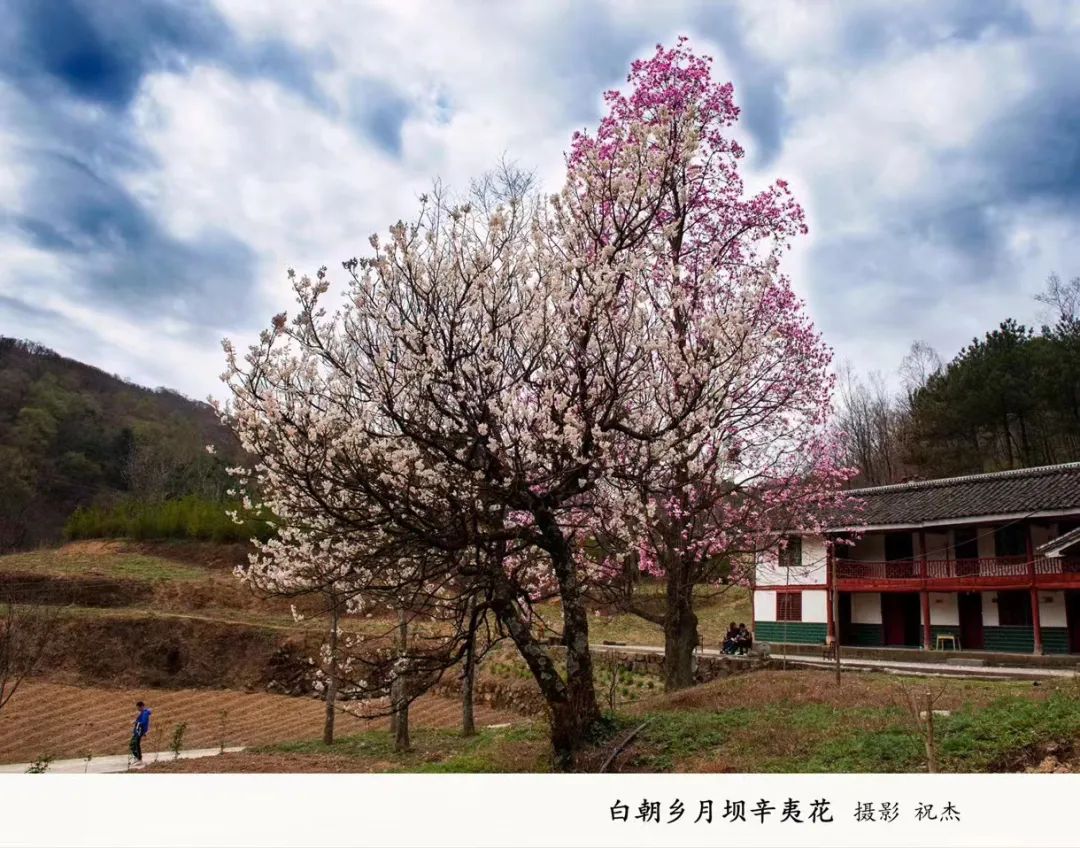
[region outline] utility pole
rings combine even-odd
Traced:
[[[925,693],[926,713],[926,747],[928,766],[928,773],[937,773],[936,758],[936,747],[934,731],[933,712],[934,698],[929,690]]]
[[[835,673],[837,687],[841,684],[840,632],[839,607],[838,568],[837,562],[838,558],[833,550],[830,557],[831,563],[831,585],[832,595],[831,599],[834,631],[834,643]]]

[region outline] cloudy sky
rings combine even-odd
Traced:
[[[571,131],[596,124],[603,90],[623,83],[629,62],[683,33],[715,59],[716,73],[735,82],[750,185],[786,177],[807,209],[811,233],[792,253],[789,270],[828,342],[859,369],[893,372],[912,339],[926,339],[946,357],[1008,315],[1034,322],[1038,313],[1032,297],[1051,272],[1080,273],[1080,4],[1047,2],[678,2],[358,3],[279,0],[0,0],[0,334],[28,338],[141,383],[170,386],[198,398],[220,393],[221,337],[247,343],[288,300],[284,269],[311,271],[363,253],[368,235],[413,212],[417,196],[437,177],[458,188],[506,155],[555,189]]]

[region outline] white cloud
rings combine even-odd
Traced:
[[[159,226],[184,245],[225,234],[255,251],[257,286],[250,310],[228,330],[243,344],[288,300],[284,268],[311,272],[325,263],[335,275],[340,261],[365,249],[367,235],[413,213],[417,196],[437,177],[458,189],[506,154],[554,188],[560,180],[563,153],[573,130],[595,122],[604,88],[622,84],[630,60],[683,32],[692,36],[695,48],[715,55],[715,76],[735,78],[744,115],[754,111],[776,125],[779,141],[745,177],[751,188],[784,176],[807,208],[811,233],[793,250],[787,268],[837,353],[865,367],[892,370],[912,338],[927,338],[947,355],[1009,314],[1025,320],[1035,312],[1030,296],[1052,269],[1071,275],[1080,263],[1074,211],[1004,191],[1007,164],[983,154],[986,141],[1047,89],[1040,57],[1069,50],[1080,23],[1074,4],[1030,6],[1035,35],[996,24],[957,38],[972,16],[960,4],[916,3],[899,11],[885,3],[698,4],[604,3],[266,3],[259,0],[221,0],[220,9],[243,42],[282,42],[307,61],[316,97],[269,77],[244,76],[221,63],[191,61],[144,77],[130,111],[114,119],[132,146],[151,157],[129,163],[121,179]],[[16,258],[0,270],[0,292],[48,308],[89,332],[77,353],[121,371],[198,395],[217,390],[216,328],[195,325],[175,311],[135,321],[120,302],[79,302],[78,281],[63,258],[13,242],[3,246]],[[20,145],[45,133],[0,121],[0,203],[13,210],[26,188],[18,166]],[[396,156],[378,144],[354,107],[374,90],[405,106]],[[223,279],[212,296],[237,300],[249,282]],[[100,108],[59,105],[90,126]],[[752,154],[769,146],[750,136],[747,121],[737,131]],[[35,272],[46,282],[31,294],[20,282]],[[13,95],[0,90],[0,115]],[[44,327],[42,342],[62,338]],[[974,229],[970,239],[946,229]]]
[[[345,124],[334,121],[297,96],[271,83],[242,81],[218,69],[200,68],[187,75],[161,74],[148,78],[133,108],[134,121],[146,146],[160,162],[155,170],[132,172],[128,185],[142,201],[159,212],[162,222],[178,237],[191,238],[208,231],[225,232],[256,248],[266,266],[281,267],[344,259],[373,228],[385,226],[380,217],[400,212],[419,185],[372,145],[363,143]]]
[[[0,270],[0,297],[28,304],[16,322],[4,327],[7,333],[37,341],[55,349],[60,354],[88,362],[104,370],[152,387],[161,386],[179,389],[202,399],[212,387],[212,377],[223,371],[223,359],[219,347],[206,337],[193,344],[202,331],[189,323],[168,318],[151,323],[125,318],[117,314],[113,304],[73,296],[67,282],[70,272],[65,262],[46,251],[31,247],[11,238],[0,238],[0,254],[5,258]]]
[[[949,40],[901,57],[886,53],[863,59],[857,69],[830,61],[826,53],[793,51],[808,60],[787,65],[785,107],[789,120],[780,157],[770,168],[794,176],[793,185],[807,207],[812,236],[798,258],[797,284],[808,293],[812,311],[841,358],[895,377],[895,369],[912,339],[927,339],[949,358],[963,345],[1009,316],[1029,321],[1036,311],[1032,296],[1054,268],[1076,267],[1080,253],[1062,248],[1061,238],[1074,222],[1045,207],[1033,227],[1031,204],[1001,197],[1002,163],[980,155],[979,145],[1037,94],[1042,82],[1035,73],[1033,47],[997,35],[974,42]],[[942,226],[985,228],[989,245],[952,237]]]

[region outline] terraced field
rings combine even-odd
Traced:
[[[63,577],[142,580],[185,581],[206,579],[209,572],[207,568],[177,560],[126,550],[117,543],[110,544],[81,542],[54,549],[47,549],[6,555],[3,561],[4,571]]]
[[[25,682],[0,714],[0,762],[29,762],[45,755],[56,759],[124,753],[127,749],[136,700],[144,700],[152,710],[152,729],[143,751],[167,750],[176,725],[186,723],[183,748],[197,748],[259,745],[321,737],[325,704],[317,699],[219,690],[162,690],[77,687],[33,680]],[[455,728],[460,722],[460,703],[449,698],[423,696],[410,708],[410,723],[418,728]],[[386,727],[386,716],[366,719],[341,712],[335,722],[340,736]],[[521,717],[476,705],[477,725],[522,722]],[[368,714],[379,713],[377,708],[368,708]]]

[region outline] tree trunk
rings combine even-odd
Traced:
[[[693,583],[687,579],[686,563],[676,562],[667,570],[666,612],[664,625],[665,637],[664,683],[666,692],[694,686],[694,652],[698,643],[698,620],[693,608]]]
[[[394,707],[393,720],[394,750],[399,753],[411,750],[411,743],[409,729],[409,709],[406,692],[406,682],[404,677],[396,677],[391,686],[391,697]]]
[[[582,744],[587,726],[573,708],[568,688],[561,677],[548,651],[534,639],[532,633],[513,598],[505,586],[499,586],[493,596],[491,607],[520,652],[541,691],[549,711],[552,750],[555,769],[566,771],[573,767],[575,753]]]
[[[583,596],[578,588],[570,597],[563,595],[563,606],[564,626],[563,641],[566,647],[567,685],[570,703],[583,728],[588,728],[600,719],[601,713],[596,697],[591,653],[588,638],[588,618]]]
[[[572,552],[561,530],[551,514],[541,511],[534,514],[544,539],[544,546],[549,554],[559,585],[563,616],[563,642],[566,647],[566,685],[570,709],[574,714],[576,722],[582,730],[589,728],[600,719],[601,713],[595,692],[592,660],[589,643],[588,614]]]
[[[475,623],[470,607],[470,626],[468,632],[462,688],[462,735],[471,736],[476,734],[474,715],[475,658]]]
[[[409,729],[409,708],[406,677],[404,667],[404,659],[407,652],[407,620],[403,609],[399,613],[398,642],[398,661],[395,665],[395,675],[391,684],[391,700],[392,714],[391,729],[394,736],[394,752],[405,752],[411,749]]]
[[[339,614],[336,599],[331,599],[331,624],[329,636],[329,667],[327,671],[327,684],[325,698],[326,703],[323,736],[323,743],[329,746],[333,744],[338,678],[338,636]]]
[[[1013,451],[1012,447],[1013,443],[1007,411],[1003,415],[1003,428],[1008,468],[1014,468]]]
[[[1022,412],[1017,414],[1020,436],[1020,447],[1022,462],[1025,466],[1031,464],[1031,448],[1025,418]]]

